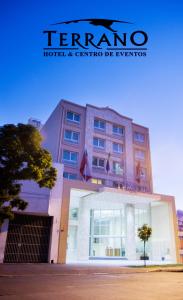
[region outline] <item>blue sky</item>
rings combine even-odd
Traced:
[[[28,117],[36,117],[44,122],[52,111],[60,99],[67,99],[83,105],[89,103],[100,106],[109,106],[121,113],[133,118],[135,122],[150,128],[152,163],[153,168],[154,192],[176,195],[177,208],[183,209],[182,189],[183,185],[183,159],[182,155],[183,143],[183,104],[182,95],[183,61],[182,57],[183,49],[182,33],[183,29],[183,21],[182,17],[183,7],[183,1],[114,1],[110,2],[104,1],[33,1],[7,1],[2,2],[0,12],[1,31],[0,66],[0,124],[8,123],[27,122]],[[42,49],[45,45],[45,38],[41,31],[49,28],[49,24],[64,20],[80,19],[81,18],[108,18],[134,22],[134,28],[144,29],[149,34],[148,53],[147,58],[46,58],[42,56]],[[92,26],[82,23],[82,29],[93,30]],[[80,28],[80,24],[69,25],[71,30]],[[122,25],[122,29],[127,29],[126,25]]]

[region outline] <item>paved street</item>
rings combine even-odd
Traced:
[[[87,299],[124,300],[165,300],[174,300],[183,299],[183,272],[150,272],[142,273],[142,270],[129,268],[106,268],[70,267],[69,266],[61,267],[58,265],[53,266],[47,265],[30,266],[28,265],[9,266],[1,265],[0,276],[0,299],[6,299],[11,300],[15,299],[19,300],[30,299],[62,299],[67,300],[84,299],[89,300]]]

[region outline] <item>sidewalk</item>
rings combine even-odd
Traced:
[[[117,266],[96,265],[80,264],[26,264],[0,264],[0,277],[9,276],[25,276],[42,275],[46,276],[47,275],[57,275],[61,276],[78,275],[94,275],[99,274],[103,275],[112,274],[133,274],[137,273],[158,272],[183,272],[183,265],[173,266],[174,265],[166,266],[147,266],[146,268],[142,267],[135,267],[129,266],[131,267],[121,266],[119,265]]]

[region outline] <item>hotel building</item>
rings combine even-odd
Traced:
[[[48,247],[47,260],[60,263],[99,260],[120,260],[137,261],[143,256],[143,244],[137,236],[137,229],[145,223],[152,227],[152,235],[147,244],[146,254],[151,262],[177,262],[179,258],[176,215],[174,197],[153,193],[153,188],[150,149],[148,128],[134,123],[132,119],[123,115],[108,107],[98,107],[91,105],[82,106],[65,100],[61,100],[40,131],[44,138],[43,147],[50,151],[54,162],[59,169],[60,163],[62,172],[57,181],[57,207],[52,213],[46,212],[53,219],[50,224],[51,236]],[[85,150],[87,151],[87,172],[92,177],[88,181],[84,180],[80,170]],[[5,257],[6,258],[9,230],[7,236],[3,238]],[[52,237],[54,233],[56,237],[54,244]],[[30,214],[35,214],[34,208]],[[39,210],[36,215],[42,215]],[[34,198],[37,197],[34,190]],[[57,234],[53,231],[57,229]],[[3,261],[11,261],[7,259]]]
[[[137,237],[137,228],[146,223],[152,227],[153,234],[148,244],[148,255],[151,260],[157,261],[161,260],[176,261],[177,257],[176,220],[174,198],[169,196],[153,194],[152,174],[150,153],[149,132],[148,128],[135,124],[131,118],[123,116],[109,107],[100,108],[92,105],[81,106],[67,101],[61,101],[43,127],[42,132],[44,139],[43,146],[51,152],[54,161],[64,164],[64,178],[61,214],[61,229],[58,261],[62,262],[69,261],[78,261],[92,259],[119,259],[138,260],[142,255],[143,244]],[[80,171],[81,159],[86,148],[88,155],[88,162],[92,179],[88,182],[83,181]],[[140,161],[140,180],[137,181],[136,169]],[[107,173],[106,168],[107,160],[109,160],[110,169]]]

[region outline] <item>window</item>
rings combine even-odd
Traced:
[[[71,208],[69,212],[69,218],[70,220],[74,220],[77,221],[78,219],[78,208]]]
[[[64,140],[74,143],[77,143],[78,145],[79,139],[79,134],[80,133],[69,130],[65,130],[64,135]]]
[[[116,134],[121,136],[124,135],[124,128],[118,125],[114,125],[113,123],[113,134]]]
[[[118,153],[122,153],[123,151],[123,145],[122,144],[114,143],[113,144],[113,152]]]
[[[99,148],[104,149],[105,147],[105,140],[103,139],[94,137],[93,140],[93,146]]]
[[[145,135],[141,133],[137,132],[135,132],[134,135],[134,141],[142,143],[144,143],[145,139]]]
[[[145,160],[145,152],[142,150],[135,150],[135,157],[136,159]]]
[[[105,160],[97,157],[93,157],[92,164],[94,167],[103,168],[104,168],[104,166]]]
[[[104,131],[105,129],[105,121],[98,119],[94,119],[94,128],[97,129]]]
[[[126,233],[125,218],[125,209],[118,210],[114,210],[91,210],[90,213],[90,256],[95,257],[102,257],[115,256],[121,257],[125,256],[125,237]]]
[[[117,175],[123,175],[124,174],[124,170],[122,166],[122,163],[118,162],[115,162],[114,160],[113,165],[113,172]]]
[[[78,159],[78,153],[76,152],[72,152],[67,150],[63,150],[63,160],[64,162],[68,162],[76,164]]]
[[[93,178],[91,179],[91,183],[97,184],[101,185],[105,183],[105,181],[103,179]]]
[[[76,113],[69,111],[67,111],[67,120],[72,122],[79,123],[80,123],[80,115]]]
[[[63,177],[67,179],[76,180],[77,178],[77,174],[66,172],[64,172],[63,175]]]

